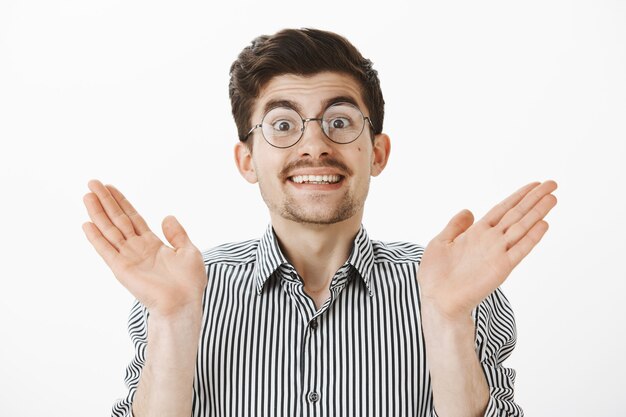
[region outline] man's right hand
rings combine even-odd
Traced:
[[[172,215],[167,217],[161,222],[164,235],[172,247],[164,244],[151,230],[126,198],[114,187],[110,185],[104,186],[99,180],[90,180],[88,186],[91,191],[83,197],[91,222],[83,223],[83,229],[89,241],[111,269],[117,278],[148,310],[150,314],[165,318],[185,312],[189,308],[196,310],[201,306],[203,293],[207,282],[207,278],[201,253],[192,243],[184,229]]]

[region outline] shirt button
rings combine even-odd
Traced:
[[[308,400],[311,402],[317,402],[319,399],[319,394],[315,392],[310,392],[308,395]]]
[[[310,326],[312,330],[316,330],[318,327],[318,323],[317,319],[315,319],[310,322]]]

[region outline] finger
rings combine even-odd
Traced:
[[[435,238],[443,242],[451,242],[462,233],[466,231],[473,223],[474,217],[471,211],[464,209],[458,213],[451,219],[443,231]]]
[[[97,252],[110,267],[114,264],[119,253],[116,249],[102,234],[96,225],[90,222],[86,222],[81,226],[87,238]]]
[[[107,184],[106,187],[117,202],[121,208],[130,220],[134,228],[135,232],[139,235],[150,231],[149,227],[143,218],[121,192],[117,188],[112,185]]]
[[[116,226],[111,221],[103,209],[97,196],[93,193],[88,193],[82,198],[87,209],[88,214],[95,227],[97,227],[104,238],[118,250],[124,243],[126,239]]]
[[[524,186],[492,208],[481,220],[493,227],[498,224],[502,218],[509,210],[517,205],[528,192],[541,184],[538,182],[533,182]]]
[[[548,222],[541,220],[535,224],[524,237],[507,251],[512,268],[516,267],[530,252],[542,238],[548,229]]]
[[[193,245],[184,229],[174,216],[168,216],[164,218],[162,223],[162,227],[164,235],[170,244],[176,249],[184,247],[193,247]]]
[[[89,189],[96,194],[106,214],[114,225],[121,231],[125,238],[128,238],[136,235],[133,225],[128,217],[121,208],[109,190],[98,180],[91,180],[88,184]]]
[[[516,205],[506,213],[497,225],[499,227],[505,232],[512,225],[516,223],[532,210],[533,208],[544,196],[549,194],[556,190],[557,186],[556,182],[549,180],[551,181],[546,181],[525,195],[523,199]]]
[[[543,197],[520,221],[510,226],[506,231],[504,236],[507,243],[508,244],[507,249],[511,247],[526,235],[536,223],[544,218],[557,203],[556,197],[552,194],[548,194]]]

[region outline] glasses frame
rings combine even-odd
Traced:
[[[264,120],[271,111],[277,108],[287,108],[294,111],[301,119],[302,123],[300,131],[300,135],[294,143],[288,146],[278,146],[269,141],[262,130],[264,129],[261,129],[262,136],[267,143],[273,147],[280,149],[286,149],[295,146],[303,137],[308,122],[312,121],[316,121],[320,122],[320,127],[325,136],[334,143],[341,144],[348,144],[357,140],[361,135],[365,127],[365,121],[367,120],[374,134],[374,126],[369,116],[365,116],[358,106],[348,102],[338,102],[330,105],[324,110],[321,118],[303,118],[298,111],[290,107],[278,106],[270,108],[264,115],[260,123],[257,124],[252,127],[245,136],[242,141],[245,142],[254,131],[256,129],[263,126]],[[329,137],[322,125],[323,121],[323,117],[330,108],[340,105],[348,105],[355,108],[361,115],[363,119],[363,125],[360,132],[355,138],[348,142],[338,142]]]

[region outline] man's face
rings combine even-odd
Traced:
[[[371,175],[378,175],[386,163],[390,145],[386,135],[378,135],[372,145],[372,134],[368,123],[359,137],[353,142],[346,144],[336,144],[323,134],[319,121],[306,122],[306,128],[300,141],[290,148],[281,149],[273,147],[264,140],[262,130],[257,128],[248,140],[254,140],[252,153],[241,143],[237,144],[236,152],[239,169],[249,182],[258,182],[262,196],[269,209],[273,223],[277,220],[276,216],[299,223],[314,224],[332,224],[355,218],[360,224]],[[266,108],[276,102],[289,102],[305,118],[319,118],[329,104],[352,99],[365,116],[370,116],[361,97],[359,85],[349,76],[337,73],[325,72],[308,77],[287,74],[275,77],[262,89],[252,114],[252,124],[259,123],[264,116]]]

